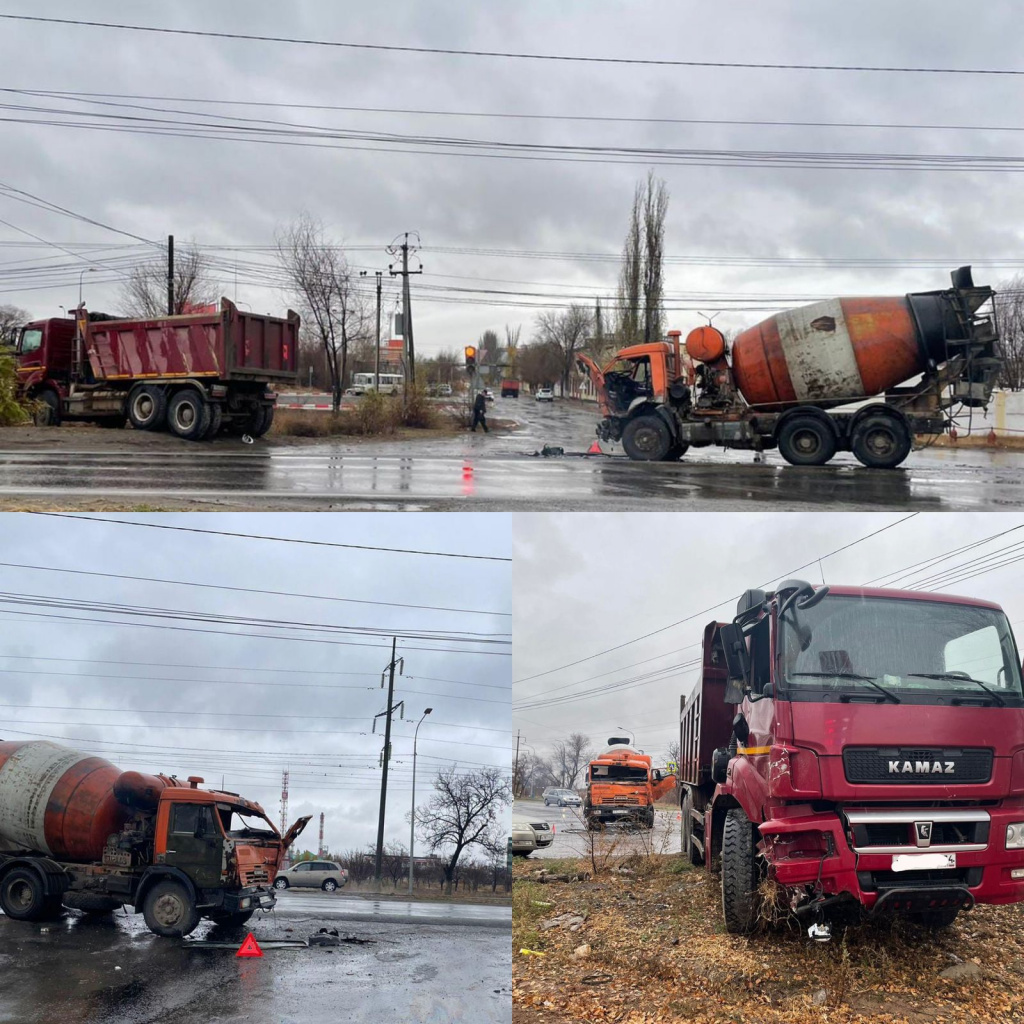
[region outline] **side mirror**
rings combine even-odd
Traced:
[[[720,627],[719,633],[725,657],[728,679],[725,695],[725,702],[735,704],[742,702],[750,672],[750,659],[742,629],[733,622]]]

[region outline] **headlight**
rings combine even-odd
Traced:
[[[251,904],[251,897],[244,897],[239,903],[239,908],[243,910],[249,908]]]
[[[1006,825],[1005,842],[1005,847],[1007,850],[1016,849],[1024,849],[1024,822],[1017,822]]]

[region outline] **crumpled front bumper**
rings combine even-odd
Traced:
[[[256,887],[247,887],[236,891],[224,892],[223,908],[228,912],[233,913],[256,909],[265,911],[275,909],[277,898],[273,890]]]
[[[906,910],[930,909],[921,902],[931,892],[941,895],[965,890],[976,903],[1004,904],[1024,901],[1024,878],[1014,879],[1010,872],[1024,869],[1024,850],[1005,849],[1006,824],[1024,821],[1024,806],[991,806],[978,810],[990,819],[985,843],[929,847],[889,846],[876,850],[851,844],[844,821],[833,811],[772,818],[761,824],[762,848],[780,885],[794,889],[805,888],[825,896],[850,896],[867,909],[889,907]],[[956,868],[894,870],[895,858],[942,851],[955,851]],[[930,820],[935,808],[889,808],[890,812],[904,811],[915,819]],[[895,892],[916,894],[914,905],[901,906]],[[856,810],[844,807],[846,814]]]

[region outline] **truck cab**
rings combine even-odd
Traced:
[[[628,746],[610,745],[625,742],[611,737],[609,749],[588,764],[584,813],[588,829],[596,830],[609,823],[624,822],[653,829],[655,817],[654,803],[675,787],[676,775],[652,766],[651,757]]]
[[[981,600],[928,593],[848,587],[818,587],[793,579],[774,592],[747,591],[731,623],[713,623],[705,629],[701,681],[681,709],[682,842],[684,855],[711,870],[721,870],[725,924],[731,932],[751,932],[761,911],[766,879],[775,884],[779,900],[822,937],[836,915],[900,914],[928,926],[943,927],[976,904],[1024,901],[1024,698],[1019,655],[1007,617],[997,605]]]

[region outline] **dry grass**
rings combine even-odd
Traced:
[[[810,943],[801,930],[783,928],[748,938],[727,935],[722,928],[719,881],[673,857],[654,858],[661,868],[650,876],[620,875],[612,870],[585,882],[535,884],[527,876],[537,865],[517,864],[513,900],[513,1021],[517,1024],[550,1021],[637,1024],[676,1021],[710,1024],[726,1021],[789,1024],[826,1020],[833,1024],[959,1024],[1024,1020],[1024,905],[1001,907],[983,906],[961,916],[952,928],[933,932],[900,921],[867,923],[838,930],[831,944]],[[568,912],[587,913],[586,925],[578,932],[540,928],[539,921]],[[941,972],[958,962],[976,965],[977,977],[965,980],[941,977]],[[547,954],[542,957],[518,955],[523,946]],[[591,947],[587,956],[573,956],[582,943]]]
[[[393,397],[370,393],[360,399],[354,408],[335,413],[327,411],[277,408],[270,436],[315,437],[350,436],[368,436],[379,437],[393,435],[402,428],[421,430],[437,429],[445,425],[445,418],[420,392],[412,392],[403,397]]]

